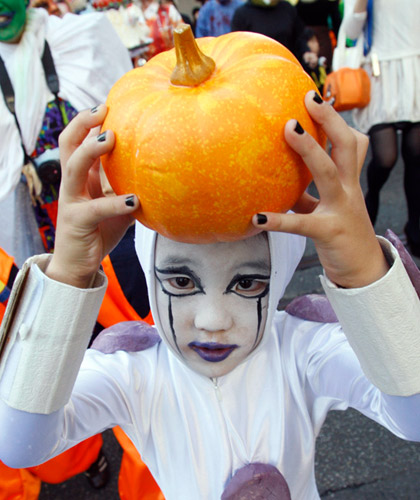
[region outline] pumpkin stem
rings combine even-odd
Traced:
[[[196,86],[205,81],[211,76],[215,68],[215,64],[214,60],[204,54],[199,48],[194,37],[190,26],[186,24],[182,24],[174,30],[174,40],[177,62],[170,78],[171,83],[175,85],[187,86],[191,87]]]

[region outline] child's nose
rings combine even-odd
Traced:
[[[195,327],[200,330],[204,330],[212,332],[223,331],[229,330],[233,324],[233,317],[227,306],[225,296],[219,297],[212,297],[208,296],[207,300],[203,301],[200,308],[196,312],[194,323]]]

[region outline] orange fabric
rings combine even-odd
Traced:
[[[329,36],[331,41],[331,45],[333,50],[336,48],[337,44],[337,40],[335,34],[331,29],[329,32]]]
[[[13,266],[14,261],[13,257],[9,256],[1,247],[0,249],[0,280],[3,284],[7,284],[12,266]]]
[[[107,328],[117,323],[125,321],[137,321],[142,320],[152,325],[154,324],[150,311],[146,318],[141,318],[130,304],[126,298],[118,281],[109,256],[106,256],[102,263],[103,269],[108,278],[108,287],[100,309],[97,321],[105,328]]]
[[[14,261],[13,257],[9,256],[1,247],[0,250],[0,295],[6,287],[9,277]],[[7,300],[0,302],[0,324],[2,320],[5,313],[6,308],[7,304]]]
[[[140,455],[128,436],[124,433],[120,427],[115,427],[113,430],[116,437],[124,451],[121,463],[119,477],[119,492],[121,500],[165,500],[161,491],[147,467],[142,461]]]
[[[102,435],[98,434],[80,443],[54,458],[38,466],[26,469],[44,482],[55,484],[63,482],[74,476],[87,470],[90,466],[97,458],[103,443]]]
[[[0,462],[0,500],[37,500],[41,489],[41,483],[40,479],[32,475],[31,473],[24,469],[13,469]]]

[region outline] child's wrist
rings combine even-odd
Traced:
[[[90,288],[95,277],[96,273],[89,273],[85,275],[81,274],[75,274],[69,271],[69,266],[62,266],[54,260],[54,255],[45,270],[45,275],[49,278],[55,281],[63,283],[74,287],[83,289],[86,288]]]
[[[341,288],[351,289],[352,288],[363,288],[383,278],[388,272],[391,267],[386,258],[379,244],[378,245],[378,250],[373,254],[373,258],[363,263],[358,269],[354,269],[345,275],[335,275],[334,273],[330,273],[326,269],[326,274],[329,280],[333,282],[337,286]]]

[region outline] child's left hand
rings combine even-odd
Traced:
[[[305,103],[308,111],[314,120],[320,124],[330,140],[332,145],[331,156],[307,133],[296,127],[296,120],[290,120],[285,127],[285,137],[289,145],[300,155],[311,172],[320,196],[320,201],[305,193],[292,210],[296,213],[292,214],[263,213],[267,216],[267,223],[261,224],[261,217],[254,216],[253,221],[255,226],[265,230],[286,232],[303,235],[313,239],[322,265],[328,278],[339,286],[347,288],[363,287],[376,281],[386,274],[389,268],[368,216],[359,180],[361,170],[368,146],[368,138],[362,134],[349,127],[328,103],[314,101],[315,92],[311,91],[305,96]]]

